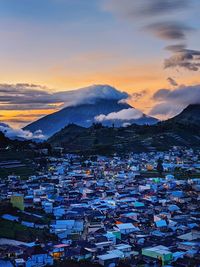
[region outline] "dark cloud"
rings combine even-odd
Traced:
[[[18,114],[13,117],[18,118],[24,117],[22,118],[27,118],[40,117],[45,115],[43,114]]]
[[[186,45],[184,44],[178,44],[174,45],[170,45],[165,48],[165,50],[172,52],[178,52],[183,50],[186,49]]]
[[[154,100],[167,101],[173,101],[173,102],[182,104],[186,105],[200,103],[200,84],[193,86],[183,86],[178,88],[174,90],[166,89],[161,89],[156,92],[153,97]]]
[[[20,123],[21,124],[28,123],[31,121],[27,119],[23,119],[23,116],[20,120],[20,118],[18,119],[16,118],[6,119],[6,122],[11,123],[15,123],[19,124]]]
[[[40,104],[34,103],[36,104],[31,103],[27,104],[19,104],[19,105],[12,103],[8,105],[2,104],[0,102],[0,110],[22,110],[20,111],[27,110],[50,110],[55,109],[55,110],[61,107],[62,107],[62,105],[58,106],[55,104],[45,104],[47,105]]]
[[[145,28],[150,31],[156,36],[161,39],[170,40],[178,40],[185,39],[187,33],[193,30],[192,28],[180,23],[174,22],[161,22],[163,23],[157,22],[159,23],[154,23],[146,27]]]
[[[151,17],[158,16],[166,14],[169,14],[169,12],[174,12],[181,9],[188,7],[191,1],[187,0],[141,0],[137,1],[131,0],[105,0],[104,3],[104,7],[108,10],[115,13],[119,14],[119,15],[133,18],[140,17],[144,18],[145,17]]]
[[[188,25],[180,21],[174,21],[170,19],[172,13],[182,9],[187,9],[190,7],[195,6],[195,1],[191,0],[134,0],[105,0],[104,5],[107,10],[125,19],[138,21],[141,19],[144,24],[143,28],[149,31],[153,34],[160,39],[167,40],[187,40],[188,33],[195,30]],[[174,54],[169,58],[164,61],[164,67],[169,68],[173,67],[182,68],[193,71],[197,71],[200,67],[199,62],[200,61],[198,51],[190,50],[186,48],[185,44],[180,44],[176,45],[172,44],[174,45],[169,45],[166,49]],[[167,17],[168,22],[164,21]]]
[[[180,9],[184,9],[182,8],[188,7],[189,3],[189,1],[187,0],[154,0],[152,1],[148,1],[148,3],[146,7],[145,7],[141,10],[141,14],[148,15],[167,14],[165,13],[176,11],[174,10]]]
[[[153,98],[153,99],[159,101],[157,100],[162,100],[169,95],[170,91],[170,89],[159,89],[158,91],[154,93]]]
[[[93,103],[98,99],[114,99],[118,100],[127,99],[129,96],[126,92],[121,92],[110,86],[106,85],[96,85],[83,88],[76,90],[70,91],[56,92],[52,93],[45,87],[39,85],[19,84],[14,85],[8,84],[0,84],[0,110],[28,110],[51,109],[57,109],[68,106],[74,106],[78,104]]]
[[[38,85],[28,84],[18,84],[14,85],[10,84],[0,84],[0,109],[5,110],[9,110],[16,109],[20,110],[31,109],[49,109],[55,106],[55,104],[60,103],[61,100],[56,98],[50,93],[44,90],[46,88],[42,86]]]
[[[170,85],[174,86],[178,86],[178,83],[175,81],[176,80],[170,77],[168,77],[167,80],[168,81]]]
[[[193,86],[183,86],[178,88],[174,90],[166,89],[161,89],[156,92],[153,96],[153,100],[157,101],[159,103],[154,106],[150,112],[150,114],[154,116],[157,115],[162,115],[173,116],[179,113],[182,109],[191,104],[200,104],[200,84]]]
[[[178,49],[177,47],[177,49],[170,58],[166,59],[164,62],[164,68],[183,68],[192,71],[198,71],[200,67],[200,51],[196,50],[185,49]]]

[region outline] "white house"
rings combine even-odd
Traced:
[[[132,247],[130,245],[126,244],[117,244],[119,245],[115,245],[115,249],[118,250],[123,253],[123,257],[126,258],[130,258],[132,254]]]
[[[120,224],[117,224],[115,228],[116,229],[120,231],[122,235],[123,234],[127,234],[132,233],[140,230],[138,229],[140,228],[135,227],[132,223],[124,223]]]

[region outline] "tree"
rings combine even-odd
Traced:
[[[102,123],[93,123],[92,125],[93,129],[97,130],[103,128],[103,127]]]
[[[95,145],[99,144],[99,142],[98,138],[95,138],[93,144]]]
[[[162,159],[159,158],[157,164],[157,170],[160,176],[161,176],[164,170],[163,166],[163,162]]]

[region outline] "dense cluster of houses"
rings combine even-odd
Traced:
[[[9,202],[20,211],[14,214],[7,212],[1,213],[1,220],[23,225],[28,229],[38,229],[46,231],[55,236],[54,240],[31,240],[31,242],[23,242],[18,239],[11,240],[4,237],[0,238],[0,266],[32,267],[51,266],[54,262],[69,259],[78,261],[85,260],[109,267],[118,266],[125,262],[131,266],[200,266],[200,179],[191,177],[193,172],[197,178],[200,168],[200,160],[198,151],[174,149],[168,152],[156,152],[137,154],[131,154],[125,158],[115,157],[95,157],[91,160],[84,160],[80,157],[73,155],[66,155],[61,158],[49,158],[48,170],[37,176],[31,176],[27,180],[23,180],[16,176],[9,176],[7,180],[0,180],[0,189],[1,203]],[[163,162],[164,174],[159,176],[156,172],[157,162],[160,158]],[[176,170],[183,174],[187,173],[189,177],[175,177]],[[49,217],[48,221],[43,219]]]

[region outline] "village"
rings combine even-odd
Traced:
[[[200,266],[200,151],[175,147],[169,151],[165,152],[151,152],[135,154],[131,153],[123,157],[115,155],[111,157],[101,156],[92,156],[86,159],[81,156],[62,153],[58,156],[47,156],[47,166],[42,168],[38,174],[30,176],[25,179],[15,175],[10,175],[5,179],[0,179],[0,267],[83,266],[102,266],[109,267],[120,266],[165,266],[196,267]]]

